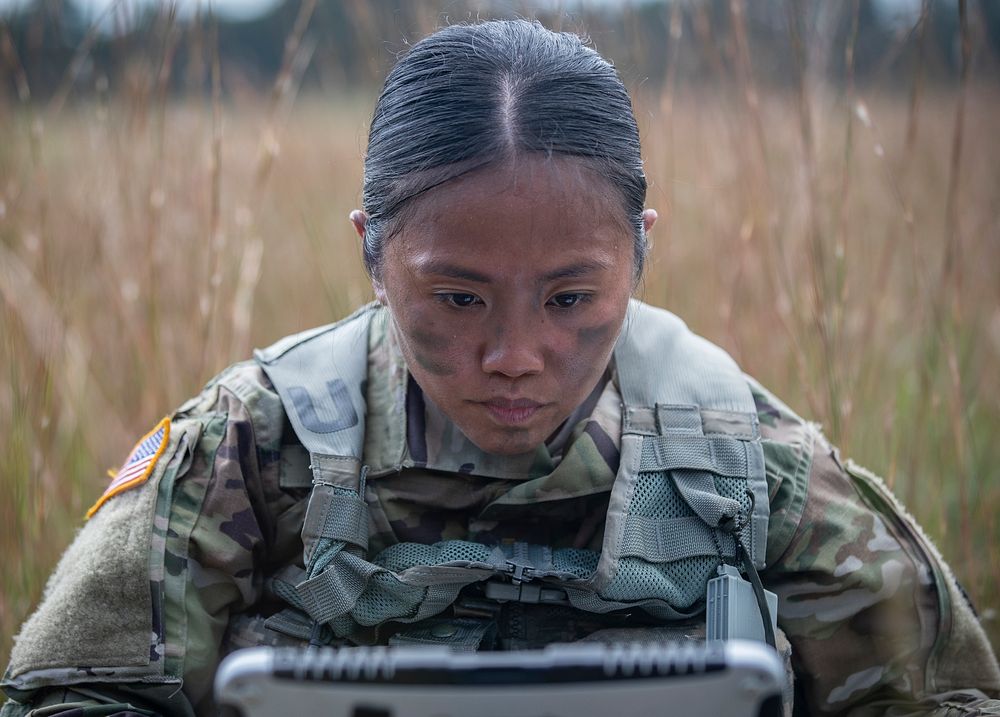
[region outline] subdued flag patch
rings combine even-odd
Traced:
[[[86,517],[90,519],[106,501],[119,494],[146,481],[152,473],[158,460],[167,446],[170,432],[170,419],[166,416],[148,433],[139,440],[119,470],[112,477],[112,481],[97,502],[87,512]]]

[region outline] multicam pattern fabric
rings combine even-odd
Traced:
[[[1000,675],[991,649],[938,553],[875,477],[839,458],[816,426],[803,421],[750,378],[763,436],[771,509],[764,584],[779,595],[779,623],[792,644],[797,706],[805,713],[835,715],[1000,714]],[[264,618],[285,607],[270,578],[290,566],[302,567],[301,529],[308,493],[301,453],[278,398],[256,363],[246,362],[228,369],[172,416],[174,430],[195,440],[171,444],[173,473],[160,481],[151,538],[152,659],[163,674],[183,679],[183,690],[74,666],[57,675],[65,687],[45,687],[11,665],[4,686],[23,705],[8,701],[2,715],[35,714],[212,714],[211,683],[219,659],[230,650],[251,645],[295,642],[264,627]],[[600,548],[609,488],[617,468],[620,416],[618,391],[613,373],[593,398],[592,408],[572,417],[565,435],[522,460],[498,462],[467,441],[422,397],[410,380],[384,320],[371,331],[365,459],[373,468],[365,496],[371,510],[371,553],[404,539],[428,543],[451,537],[493,542],[514,538],[555,545]]]

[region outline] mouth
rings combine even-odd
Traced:
[[[492,417],[498,422],[505,425],[519,425],[527,422],[545,405],[530,399],[515,399],[494,398],[484,401],[476,402],[485,408]]]

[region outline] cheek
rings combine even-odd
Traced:
[[[407,354],[407,359],[431,375],[441,377],[454,376],[460,372],[463,355],[462,337],[468,335],[468,331],[463,331],[461,326],[441,321],[440,307],[427,305],[424,301],[410,297],[403,297],[402,301],[391,303],[397,335]]]
[[[606,299],[597,306],[585,324],[576,327],[573,333],[574,353],[592,367],[599,363],[602,370],[621,331],[628,307],[629,293],[618,291],[618,287],[625,286],[621,281],[613,281],[604,287]]]
[[[575,328],[565,334],[565,338],[556,354],[561,376],[561,383],[565,386],[576,386],[582,390],[591,388],[588,384],[591,378],[604,370],[608,356],[620,326],[620,321],[610,320],[604,322]]]
[[[576,339],[577,347],[580,352],[602,352],[607,349],[614,340],[622,322],[616,319],[595,325],[579,328],[576,333]]]
[[[413,358],[417,364],[429,373],[436,376],[452,376],[458,371],[454,358],[455,350],[454,341],[448,336],[435,330],[431,327],[424,326],[420,328],[415,327],[406,333]]]

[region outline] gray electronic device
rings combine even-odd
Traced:
[[[342,717],[620,717],[662,715],[756,717],[779,717],[785,674],[776,652],[760,642],[734,640],[729,642],[700,642],[609,645],[598,643],[559,644],[528,651],[460,653],[444,647],[250,648],[232,653],[222,663],[215,677],[216,701],[247,717],[291,717],[295,715],[326,715]]]
[[[736,567],[724,564],[719,567],[717,577],[708,581],[706,600],[706,631],[708,640],[727,640],[740,639],[760,641],[766,640],[761,609],[756,600],[752,584],[743,578]],[[763,591],[773,630],[777,630],[777,595],[770,591]]]

